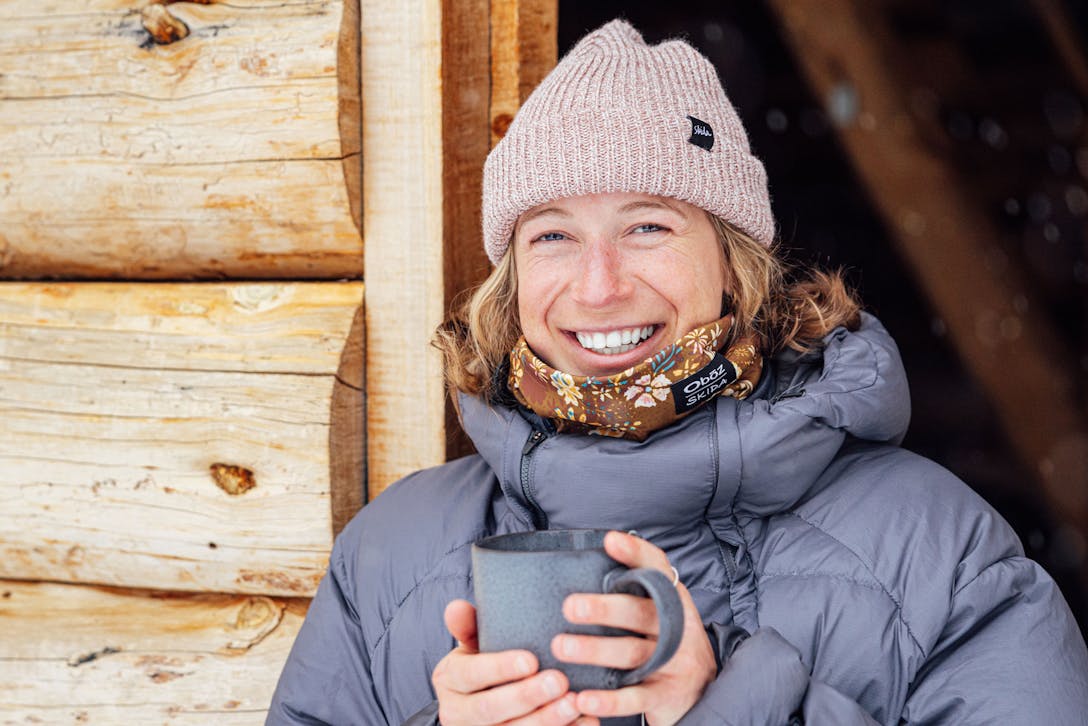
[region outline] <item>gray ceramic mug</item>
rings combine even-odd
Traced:
[[[495,536],[480,540],[471,547],[479,645],[482,653],[524,648],[536,654],[542,670],[555,667],[568,677],[571,690],[612,689],[637,683],[669,661],[679,645],[683,630],[683,608],[671,579],[653,568],[629,569],[609,557],[603,549],[604,529],[546,530]],[[558,633],[601,635],[631,635],[626,631],[601,626],[572,624],[562,615],[562,602],[573,593],[624,593],[653,598],[659,618],[659,636],[652,657],[638,668],[628,671],[559,661],[552,655],[550,643]]]

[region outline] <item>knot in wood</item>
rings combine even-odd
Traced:
[[[99,650],[86,653],[78,654],[74,655],[66,661],[69,667],[78,667],[87,663],[93,662],[101,657],[122,652],[120,647],[107,646]]]
[[[219,463],[213,463],[210,467],[210,473],[217,486],[230,495],[235,496],[243,494],[256,486],[254,475],[252,471],[243,467]]]
[[[504,137],[508,130],[513,120],[513,116],[508,113],[500,113],[493,118],[491,124],[491,131],[499,138]]]
[[[154,42],[161,45],[169,44],[185,38],[191,32],[186,24],[171,14],[163,4],[155,3],[142,8],[141,14],[143,27],[149,34]]]
[[[13,249],[7,238],[4,234],[0,233],[0,268],[8,266],[11,262],[15,254]]]
[[[267,597],[257,596],[246,599],[240,608],[230,630],[234,637],[226,645],[227,651],[247,650],[261,641],[279,625],[283,617],[284,605]]]

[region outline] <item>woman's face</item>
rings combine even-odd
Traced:
[[[528,210],[518,219],[514,240],[520,321],[528,346],[553,368],[572,374],[600,376],[616,373],[642,361],[692,329],[720,318],[723,292],[728,292],[723,251],[708,216],[700,209],[680,201],[638,193],[607,193],[560,199]]]

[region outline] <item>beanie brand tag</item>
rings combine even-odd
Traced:
[[[694,117],[689,115],[692,126],[691,136],[687,141],[708,151],[712,149],[714,142],[714,136],[713,131],[709,124]]]

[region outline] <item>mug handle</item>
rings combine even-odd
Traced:
[[[658,570],[647,568],[628,569],[622,566],[607,572],[603,581],[603,591],[607,593],[620,593],[652,598],[657,611],[659,624],[659,633],[656,647],[649,660],[637,668],[629,671],[614,671],[618,677],[618,687],[636,684],[669,661],[675,653],[682,639],[684,620],[683,608],[677,591],[669,578]]]

